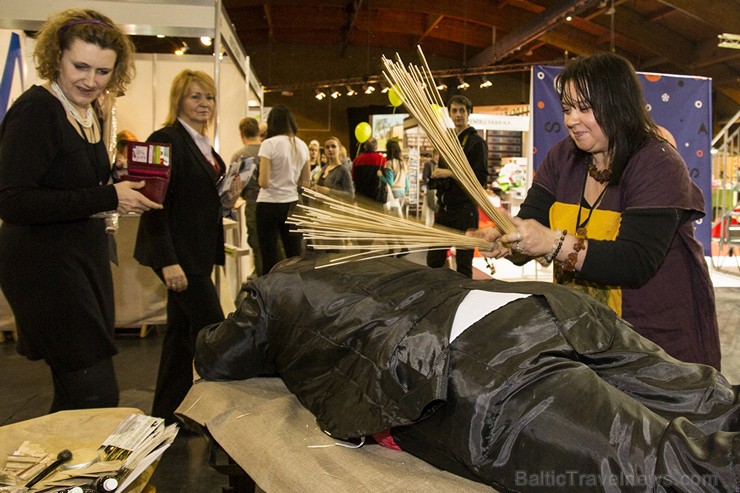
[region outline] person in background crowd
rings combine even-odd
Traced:
[[[312,177],[318,173],[321,168],[322,164],[321,160],[322,150],[320,145],[317,140],[311,140],[308,145],[309,155],[309,170]]]
[[[267,133],[267,123],[264,121],[260,121],[259,124],[260,133],[259,135],[260,141],[264,141],[266,137]]]
[[[362,152],[354,159],[352,167],[352,176],[355,187],[355,193],[375,201],[378,195],[378,190],[380,183],[377,172],[381,170],[385,164],[386,158],[377,151],[377,140],[371,137],[362,144]]]
[[[394,199],[395,197],[402,206],[405,203],[408,192],[409,182],[406,162],[402,158],[400,145],[396,139],[389,139],[386,144],[386,160],[383,171],[378,174],[383,185],[390,185]]]
[[[173,79],[169,99],[169,110],[163,127],[150,135],[146,141],[171,144],[171,175],[162,210],[149,212],[142,215],[133,256],[143,265],[151,267],[167,286],[167,328],[162,345],[162,351],[153,404],[152,415],[166,419],[168,423],[175,422],[174,412],[192,385],[192,361],[195,339],[200,328],[224,319],[218,294],[211,278],[214,265],[224,265],[224,247],[222,207],[217,186],[226,169],[225,163],[211,146],[207,133],[210,124],[215,120],[216,90],[213,79],[202,71],[184,70]]]
[[[327,157],[327,162],[321,169],[317,176],[316,182],[311,188],[326,195],[334,195],[350,202],[354,197],[354,187],[350,172],[340,161],[341,151],[341,144],[337,137],[331,137],[325,141],[324,147],[324,151]]]
[[[251,177],[242,190],[241,196],[245,201],[245,222],[247,230],[247,242],[251,249],[254,266],[254,271],[250,277],[257,277],[261,275],[262,264],[256,222],[256,202],[259,191],[259,158],[258,153],[261,142],[259,122],[255,118],[247,117],[240,120],[239,129],[241,140],[244,146],[233,154],[230,162],[235,162],[244,158],[253,158],[255,168]]]
[[[260,250],[262,255],[262,273],[266,274],[279,260],[279,245],[282,244],[285,255],[289,257],[300,255],[302,248],[302,236],[291,232],[286,220],[299,200],[299,187],[308,187],[310,182],[309,173],[309,147],[297,136],[298,128],[292,113],[289,108],[283,105],[276,105],[269,113],[267,122],[268,126],[267,137],[261,144],[259,152],[260,161],[259,176],[260,189],[257,200],[256,215]]]
[[[438,164],[439,158],[439,152],[437,149],[433,149],[432,153],[426,153],[422,154],[422,158],[426,158],[423,168],[422,177],[422,188],[426,191],[433,172],[436,168]]]
[[[128,153],[128,144],[131,142],[135,142],[138,140],[134,134],[127,130],[122,130],[116,134],[116,148],[115,159],[112,170],[113,181],[116,182],[120,181],[120,177],[127,174],[128,167],[127,163]]]
[[[339,155],[342,166],[349,172],[351,178],[352,166],[352,160],[348,156],[347,150],[345,146],[340,143],[340,150]]]
[[[565,126],[570,134],[550,150],[539,168],[515,222],[518,231],[503,236],[491,229],[478,233],[493,241],[504,241],[503,247],[487,254],[497,257],[506,256],[518,264],[541,255],[554,262],[554,281],[582,291],[607,304],[644,336],[656,343],[677,359],[720,367],[720,346],[713,288],[701,244],[694,237],[693,221],[704,217],[704,199],[700,190],[690,179],[686,165],[674,147],[665,139],[647,111],[639,81],[631,64],[620,55],[604,52],[571,61],[555,81],[562,102]]]
[[[440,160],[439,165],[433,173],[428,187],[435,189],[438,207],[435,217],[436,223],[462,231],[478,227],[479,221],[478,207],[465,191],[456,181],[444,160]],[[454,95],[448,103],[448,112],[453,122],[465,155],[482,188],[486,186],[488,173],[488,149],[485,141],[478,134],[475,128],[467,123],[473,107],[472,102],[464,96]],[[474,250],[457,250],[455,256],[457,271],[471,278]],[[427,265],[434,268],[444,267],[447,253],[443,250],[430,250],[427,254]]]
[[[429,184],[433,171],[436,169],[439,158],[439,152],[437,149],[433,149],[432,153],[422,154],[422,157],[427,159],[424,164],[422,175],[422,191],[424,195],[423,202],[423,215],[426,226],[432,226],[434,222],[434,215],[438,208],[436,194],[436,190],[429,188]]]
[[[93,104],[104,91],[122,92],[134,76],[133,46],[129,39],[108,17],[92,10],[71,9],[50,16],[38,32],[33,54],[39,76],[46,83],[30,87],[10,107],[0,126],[0,285],[14,314],[18,332],[17,352],[31,360],[44,360],[50,368],[54,391],[50,412],[70,409],[116,407],[119,401],[119,391],[112,358],[118,352],[114,343],[114,296],[104,212],[137,213],[161,207],[137,191],[145,183],[128,181],[111,184],[111,164]]]

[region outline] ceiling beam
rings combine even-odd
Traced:
[[[680,0],[657,0],[663,4],[669,6],[701,22],[717,28],[722,32],[740,34],[740,8],[737,8],[737,4],[733,7],[726,2],[714,1]]]
[[[427,23],[427,27],[422,35],[418,39],[416,43],[419,46],[425,38],[436,28],[444,18],[444,15],[434,15],[434,16],[430,14]]]
[[[531,22],[513,31],[499,42],[485,49],[470,60],[469,66],[485,66],[495,63],[511,53],[520,49],[528,43],[536,39],[565,20],[567,15],[576,15],[578,11],[588,6],[594,0],[570,0],[547,9],[539,15]]]
[[[274,27],[272,20],[272,16],[270,4],[269,0],[264,2],[263,7],[264,17],[267,24],[268,32],[268,38],[269,42],[274,42],[275,38]]]
[[[734,49],[719,48],[717,39],[702,43],[696,50],[697,57],[692,61],[689,66],[697,69],[716,64],[726,62],[731,62],[740,58],[740,50]]]
[[[672,14],[676,12],[676,10],[669,6],[665,6],[652,14],[646,17],[646,20],[650,22],[656,22],[664,18],[668,17]]]
[[[677,67],[685,66],[687,60],[694,59],[695,45],[671,30],[657,23],[651,23],[638,13],[622,5],[614,14],[615,29],[621,36],[635,41],[654,54],[664,58]],[[592,19],[593,22],[606,28],[610,28],[610,19],[603,16]]]
[[[351,17],[347,25],[345,39],[340,53],[340,57],[343,58],[345,57],[346,53],[357,18],[360,11],[363,0],[353,0],[348,6],[348,10],[350,10]]]

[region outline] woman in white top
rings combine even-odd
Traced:
[[[299,187],[309,187],[309,153],[307,145],[297,137],[297,124],[289,108],[283,105],[277,105],[271,110],[267,120],[268,127],[267,138],[262,142],[259,152],[260,161],[259,176],[260,191],[257,199],[256,216],[259,244],[262,254],[262,272],[267,273],[279,260],[279,242],[280,240],[287,258],[302,254],[302,237],[297,233],[291,233],[286,220],[299,199]]]

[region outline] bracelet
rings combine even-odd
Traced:
[[[562,247],[565,238],[567,234],[567,230],[556,230],[556,239],[550,252],[543,257],[549,265],[552,261],[556,258]]]
[[[576,242],[573,247],[573,251],[568,256],[562,267],[563,271],[570,272],[575,272],[575,265],[578,259],[578,252],[585,249],[585,241],[587,237],[587,233],[585,228],[578,228],[576,232]]]

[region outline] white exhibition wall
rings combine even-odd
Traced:
[[[117,131],[127,129],[144,141],[152,131],[161,127],[167,113],[170,84],[175,75],[184,69],[201,70],[214,77],[215,66],[213,56],[199,55],[177,55],[136,54],[136,77],[129,86],[125,96],[118,98],[116,105]],[[211,137],[216,149],[227,162],[232,153],[242,146],[238,130],[238,123],[247,113],[247,89],[243,76],[231,60],[226,57],[219,62],[220,78],[217,99],[219,103],[218,124],[218,136],[211,127]],[[0,30],[0,67],[4,67],[0,92],[8,95],[6,101],[9,106],[22,92],[33,84],[41,83],[37,75],[32,58],[34,40],[26,36],[22,31]],[[20,39],[22,67],[15,63],[7,63],[13,34]],[[1,116],[7,108],[2,108]],[[9,87],[4,86],[7,79]]]
[[[161,127],[167,115],[169,94],[172,79],[184,69],[199,70],[214,76],[214,64],[211,56],[199,55],[177,55],[136,54],[136,77],[127,90],[126,95],[117,99],[116,108],[117,130],[129,130],[140,139],[144,140],[155,130]],[[218,140],[211,129],[211,137],[215,147],[224,160],[228,161],[234,151],[242,147],[237,124],[247,113],[247,96],[244,80],[237,68],[227,59],[223,59],[220,64],[220,85],[217,96],[219,102],[218,125]]]

